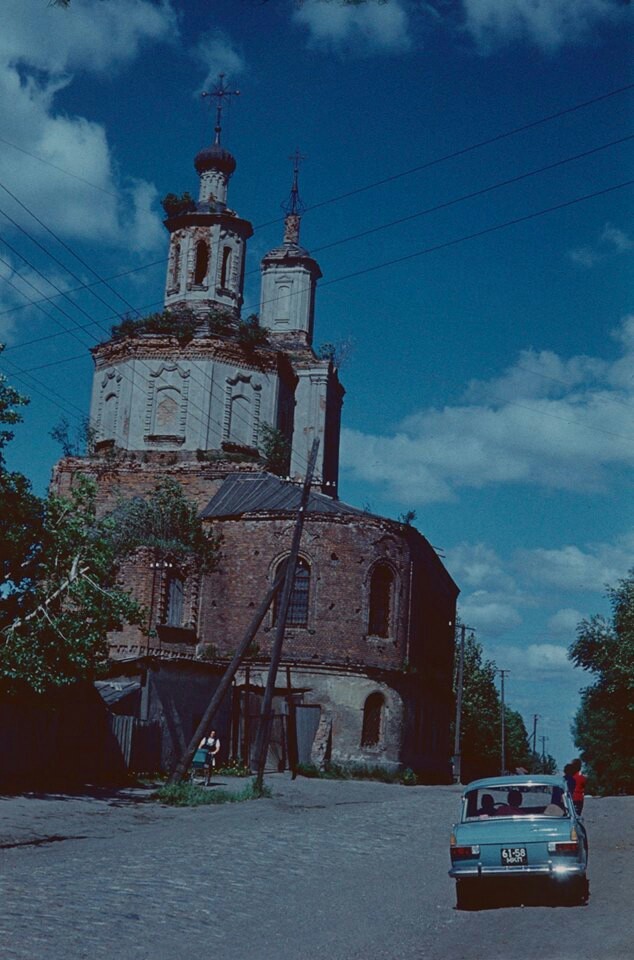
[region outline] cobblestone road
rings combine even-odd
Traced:
[[[189,809],[170,809],[148,802],[144,792],[124,792],[116,796],[4,798],[0,800],[0,951],[5,960],[182,960],[191,956],[234,960],[485,960],[510,958],[564,960],[625,958],[634,936],[629,901],[632,846],[625,841],[624,822],[634,831],[634,797],[587,801],[592,861],[590,905],[585,908],[511,907],[468,913],[455,911],[453,885],[447,876],[447,836],[459,795],[458,787],[404,787],[372,783],[296,780],[282,775],[268,779],[275,793],[271,800]]]

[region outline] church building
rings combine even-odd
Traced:
[[[157,563],[150,549],[140,550],[121,572],[124,580],[148,611],[147,629],[129,626],[109,638],[114,677],[118,676],[128,697],[128,712],[160,720],[167,740],[161,752],[166,766],[189,741],[220,674],[238,646],[257,608],[288,559],[295,517],[314,439],[319,442],[274,701],[274,733],[269,760],[281,769],[288,765],[291,748],[303,764],[354,763],[396,769],[410,767],[428,780],[449,780],[455,609],[458,590],[432,546],[413,526],[363,511],[338,499],[339,439],[344,393],[333,356],[318,356],[313,347],[318,264],[300,242],[301,213],[296,166],[281,242],[261,259],[260,317],[241,317],[246,257],[253,226],[228,205],[228,186],[237,162],[221,142],[221,99],[230,93],[222,80],[214,93],[219,104],[214,143],[197,154],[198,197],[170,195],[164,199],[169,250],[163,312],[140,320],[124,319],[109,339],[92,349],[95,367],[90,414],[95,440],[87,457],[65,457],[54,467],[53,488],[64,495],[79,472],[96,478],[100,510],[111,510],[121,498],[145,496],[166,476],[176,480],[199,509],[204,525],[221,540],[218,567],[209,574],[168,562]],[[277,616],[276,603],[271,604],[218,721],[225,759],[250,757]]]

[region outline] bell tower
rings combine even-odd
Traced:
[[[309,347],[312,345],[313,333],[316,283],[322,274],[318,264],[299,243],[301,216],[303,205],[299,196],[298,180],[299,164],[303,158],[297,150],[290,158],[294,163],[293,182],[289,199],[285,205],[284,235],[282,244],[268,252],[261,261],[262,280],[261,285],[260,323],[277,338],[284,335],[291,341],[300,342]]]
[[[217,85],[204,95],[217,100],[214,143],[199,152],[194,161],[200,180],[197,201],[185,194],[180,197],[170,194],[162,201],[166,214],[165,225],[170,234],[169,255],[165,291],[165,307],[170,309],[187,308],[200,315],[215,307],[221,307],[233,316],[238,316],[243,302],[243,286],[246,255],[246,243],[253,233],[252,225],[227,206],[228,183],[237,166],[234,156],[221,145],[222,112],[225,99],[239,94],[239,90],[229,90],[221,73]]]

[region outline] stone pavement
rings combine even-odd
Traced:
[[[392,932],[382,919],[386,903],[396,896],[413,925],[420,914],[420,894],[434,879],[412,876],[421,839],[416,825],[425,796],[446,900],[451,900],[451,884],[446,875],[446,821],[457,804],[458,788],[410,788],[379,783],[296,779],[283,774],[266,777],[273,799],[191,808],[169,808],[149,801],[149,790],[126,790],[110,795],[33,795],[0,799],[0,952],[4,960],[183,960],[192,953],[217,960],[301,960],[356,956],[356,950],[380,930],[396,937],[401,921]],[[402,892],[393,883],[386,892],[384,872],[401,877],[406,866]]]

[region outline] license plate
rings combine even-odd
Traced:
[[[515,847],[511,848],[501,848],[501,861],[503,865],[509,866],[526,865],[527,863],[527,855],[526,848],[522,847]]]

